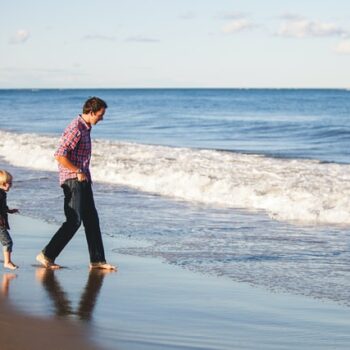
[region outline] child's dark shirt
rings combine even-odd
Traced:
[[[8,209],[9,209],[7,205],[7,195],[5,191],[1,189],[0,190],[0,227],[8,229],[10,229],[8,221]]]

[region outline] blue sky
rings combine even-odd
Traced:
[[[2,0],[0,4],[2,17],[0,24],[0,88],[64,88],[113,87],[117,88],[150,87],[323,87],[350,88],[350,0],[325,1],[321,0],[236,0],[63,0],[59,1],[41,0]]]

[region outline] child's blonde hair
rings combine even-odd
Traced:
[[[10,173],[4,170],[0,170],[0,185],[5,185],[7,183],[12,182],[13,177],[12,176]]]

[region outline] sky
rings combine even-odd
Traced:
[[[1,17],[0,28],[0,88],[178,88],[182,87],[219,88],[350,88],[350,0],[344,0],[105,0],[0,0]]]

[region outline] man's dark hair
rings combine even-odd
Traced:
[[[105,101],[97,97],[91,97],[85,102],[83,108],[83,112],[84,114],[88,114],[91,112],[95,113],[103,108],[107,109],[106,108],[108,107]]]

